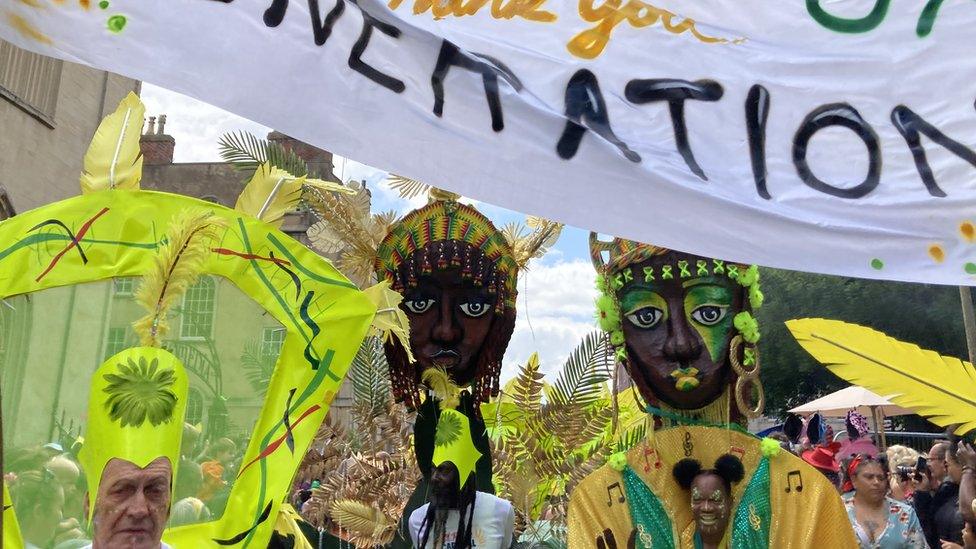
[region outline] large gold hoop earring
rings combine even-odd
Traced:
[[[754,362],[751,368],[747,368],[740,357],[747,350],[746,343],[740,334],[737,334],[730,343],[729,356],[730,363],[738,378],[735,384],[734,390],[736,406],[741,414],[750,419],[761,417],[765,404],[765,393],[759,376],[761,368],[758,349],[754,345],[750,349]],[[751,392],[754,387],[758,394],[754,407],[751,403]]]

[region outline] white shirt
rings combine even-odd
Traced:
[[[472,546],[478,549],[507,549],[511,546],[514,530],[515,512],[511,503],[493,495],[478,491],[475,496],[472,530]],[[409,528],[414,547],[420,547],[420,529],[430,504],[428,503],[415,510],[411,515],[409,521]],[[453,549],[455,545],[460,514],[457,510],[449,510],[445,525],[445,543],[443,549]],[[430,538],[425,549],[433,548],[434,539]]]

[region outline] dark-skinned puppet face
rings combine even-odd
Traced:
[[[741,371],[754,377],[758,386],[758,356],[754,346],[758,338],[758,328],[749,310],[761,304],[762,296],[758,289],[758,271],[754,268],[619,239],[609,243],[602,242],[592,235],[591,252],[600,275],[598,285],[602,291],[597,303],[601,326],[610,333],[612,342],[641,396],[649,403],[661,403],[680,410],[700,409],[716,401],[741,376]],[[609,261],[604,260],[602,252],[609,252]]]
[[[412,212],[392,227],[377,251],[376,269],[380,279],[389,281],[394,289],[404,295],[401,307],[410,320],[410,344],[416,363],[410,364],[405,350],[395,341],[387,345],[387,351],[395,395],[399,399],[416,406],[420,374],[430,367],[445,368],[453,382],[461,387],[472,386],[475,399],[484,402],[497,393],[502,358],[514,329],[516,289],[518,267],[508,242],[489,220],[470,206],[442,199]]]

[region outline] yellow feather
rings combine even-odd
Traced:
[[[409,319],[399,306],[403,298],[401,294],[391,289],[388,281],[384,281],[362,291],[377,308],[371,327],[372,335],[380,335],[385,343],[392,337],[396,337],[406,352],[410,363],[415,361],[409,342]]]
[[[436,397],[440,400],[442,409],[455,409],[459,404],[459,399],[460,389],[451,380],[446,371],[442,368],[428,368],[422,374],[422,380]]]
[[[221,230],[227,225],[224,220],[205,210],[186,210],[174,217],[168,229],[166,242],[159,250],[152,268],[143,278],[135,295],[136,301],[147,311],[147,315],[135,322],[133,327],[140,337],[143,346],[158,346],[168,330],[166,319],[169,310],[190,286],[195,283],[211,251],[211,245],[220,238]]]
[[[941,426],[959,424],[956,433],[962,434],[976,428],[976,370],[973,365],[955,358],[943,356],[912,344],[899,341],[872,329],[840,321],[820,319],[801,319],[786,322],[787,326],[804,349],[839,377],[884,396],[900,406],[911,409]]]
[[[260,219],[276,227],[280,227],[285,214],[297,208],[302,195],[302,187],[305,181],[304,177],[296,177],[288,172],[265,163],[258,167],[236,202],[235,209]]]
[[[140,143],[145,111],[145,107],[136,95],[130,92],[128,96],[121,101],[116,111],[104,118],[97,129],[84,159],[83,171],[80,180],[81,189],[83,194],[110,189],[138,190],[141,178],[143,160],[140,148]]]

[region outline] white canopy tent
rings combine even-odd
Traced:
[[[873,418],[875,429],[880,435],[882,448],[887,447],[883,428],[883,418],[902,415],[910,415],[914,413],[891,402],[886,398],[860,386],[850,386],[791,409],[790,412],[798,414],[810,414],[818,412],[827,417],[844,417],[851,409],[855,409],[864,416]]]

